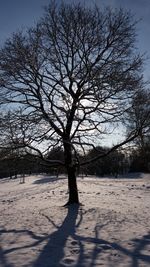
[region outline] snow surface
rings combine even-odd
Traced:
[[[99,266],[118,267],[122,266],[135,267],[146,267],[150,266],[150,174],[135,174],[128,177],[124,177],[117,179],[89,177],[78,178],[78,187],[81,201],[84,206],[71,206],[65,209],[63,206],[67,201],[68,197],[67,188],[67,179],[62,176],[58,178],[40,175],[25,177],[25,183],[21,183],[19,178],[14,180],[4,179],[0,179],[0,267],[60,267],[64,266],[77,267],[90,267]]]

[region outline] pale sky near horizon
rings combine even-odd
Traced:
[[[24,29],[27,27],[33,26],[43,14],[43,7],[49,4],[51,0],[0,0],[0,46],[2,46],[6,39],[10,37],[12,33],[20,29]],[[100,6],[109,6],[117,8],[121,7],[131,11],[137,19],[141,19],[138,25],[137,34],[138,32],[138,43],[137,45],[142,53],[146,52],[149,58],[146,65],[145,70],[145,74],[146,78],[150,78],[150,19],[150,0],[91,0],[65,0],[63,1],[68,3],[75,2],[79,2],[87,4],[95,3]],[[62,0],[56,0],[59,4]]]

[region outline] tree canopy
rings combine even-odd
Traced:
[[[79,162],[78,150],[84,152],[89,148],[96,147],[103,136],[107,134],[124,121],[124,116],[131,107],[133,98],[143,86],[142,72],[143,59],[136,49],[136,34],[135,27],[136,23],[129,12],[107,8],[103,10],[97,7],[86,7],[79,4],[62,4],[58,6],[52,1],[45,11],[44,16],[35,27],[28,30],[24,33],[18,31],[8,40],[0,51],[0,103],[4,110],[9,111],[5,116],[9,137],[14,145],[27,147],[35,151],[37,155],[44,159],[44,155],[57,146],[62,146],[64,153],[64,161],[54,159],[56,164],[64,164],[67,169],[70,193],[69,202],[78,202],[75,178],[75,170],[77,165],[86,163]],[[138,135],[140,126],[136,126],[122,142],[115,145],[113,150],[132,140]],[[48,162],[54,163],[52,159]]]

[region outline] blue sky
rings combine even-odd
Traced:
[[[43,13],[43,6],[47,5],[51,1],[47,0],[0,0],[0,45],[3,45],[4,41],[10,36],[12,32],[16,32],[19,29],[24,29],[27,27],[33,26],[34,24]],[[100,6],[108,5],[114,7],[122,7],[129,10],[134,14],[137,19],[143,19],[139,22],[137,31],[138,35],[138,47],[142,53],[146,52],[148,57],[150,58],[150,0],[94,0],[95,3]],[[150,78],[150,59],[149,59],[145,70],[145,74],[147,78]],[[92,0],[80,0],[81,3],[91,4]],[[68,3],[74,1],[72,0],[63,0]],[[62,0],[56,0],[56,2],[60,2]],[[79,2],[78,0],[74,0],[75,2]]]

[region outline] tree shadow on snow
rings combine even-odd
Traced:
[[[84,214],[84,212],[81,207],[77,205],[74,205],[67,208],[67,214],[61,226],[57,226],[47,215],[43,215],[48,222],[53,225],[56,229],[52,234],[43,236],[39,235],[35,235],[32,231],[26,230],[8,230],[8,231],[4,229],[0,231],[0,234],[14,233],[15,234],[26,234],[32,238],[33,242],[21,247],[20,245],[15,247],[1,250],[0,257],[0,267],[16,267],[13,265],[8,263],[7,256],[17,250],[21,252],[22,249],[29,249],[37,247],[40,244],[46,243],[35,262],[29,266],[36,267],[61,267],[65,266],[82,267],[87,267],[100,266],[97,264],[97,260],[102,259],[104,255],[108,252],[108,267],[120,266],[120,264],[125,256],[129,261],[128,267],[140,267],[142,262],[146,266],[150,266],[150,256],[142,253],[147,246],[150,246],[150,233],[149,233],[141,238],[132,240],[132,247],[133,248],[129,249],[121,245],[117,242],[110,242],[106,240],[100,238],[101,229],[112,221],[108,221],[102,225],[96,224],[94,231],[94,237],[87,236],[83,235],[79,235],[76,233],[77,229],[81,225]],[[117,254],[121,256],[120,257],[113,259],[109,256]],[[90,245],[90,252],[88,252],[87,248],[87,244]],[[26,264],[21,266],[27,266]]]
[[[146,246],[150,245],[150,233],[146,235],[139,239],[132,240],[132,250],[126,248],[116,242],[110,242],[106,240],[99,238],[100,232],[102,228],[111,222],[110,220],[102,225],[96,225],[94,230],[95,234],[95,237],[88,237],[81,235],[77,235],[76,231],[82,222],[83,216],[82,208],[79,208],[79,206],[69,206],[67,216],[60,227],[54,226],[58,229],[48,237],[48,241],[36,261],[33,265],[33,267],[46,267],[50,266],[57,267],[69,266],[80,267],[90,267],[97,266],[96,261],[98,257],[103,255],[106,251],[110,250],[114,253],[119,253],[123,256],[127,256],[131,262],[130,267],[139,267],[139,264],[142,262],[149,266],[150,262],[150,256],[141,253]],[[77,261],[75,262],[74,257],[67,256],[68,252],[64,250],[69,239],[70,241],[67,247],[74,253],[77,255]],[[86,243],[93,245],[92,253],[90,255],[90,259],[87,265],[87,259],[89,256],[85,248]],[[116,267],[122,260],[122,256],[119,261],[115,261],[115,262],[109,259],[109,267],[114,267],[114,262]],[[55,224],[46,216],[50,223]]]
[[[13,267],[13,265],[9,263],[6,256],[5,255],[5,249],[4,251],[1,245],[0,246],[0,266],[3,267]]]
[[[50,176],[48,177],[42,177],[39,179],[33,182],[33,184],[41,184],[54,182],[59,180],[66,179],[63,177],[60,178],[55,176]]]
[[[69,237],[73,237],[75,235],[76,227],[76,222],[80,208],[79,205],[70,205],[67,209],[67,215],[65,219],[60,227],[56,226],[51,219],[47,216],[45,216],[49,221],[54,226],[58,229],[50,235],[47,243],[43,249],[43,250],[36,261],[33,266],[36,267],[46,267],[51,265],[56,266],[67,266],[60,262],[62,261],[62,260],[65,256],[65,247]],[[70,267],[72,262],[72,261],[68,259],[68,261],[66,258],[66,262]],[[82,215],[81,217],[80,215],[80,220],[78,223],[78,227],[81,222]]]
[[[132,179],[130,180],[135,179],[142,179],[143,177],[143,173],[139,172],[130,172],[126,174],[118,175],[118,177],[116,178],[120,179],[118,178],[122,179],[124,178],[127,179]]]

